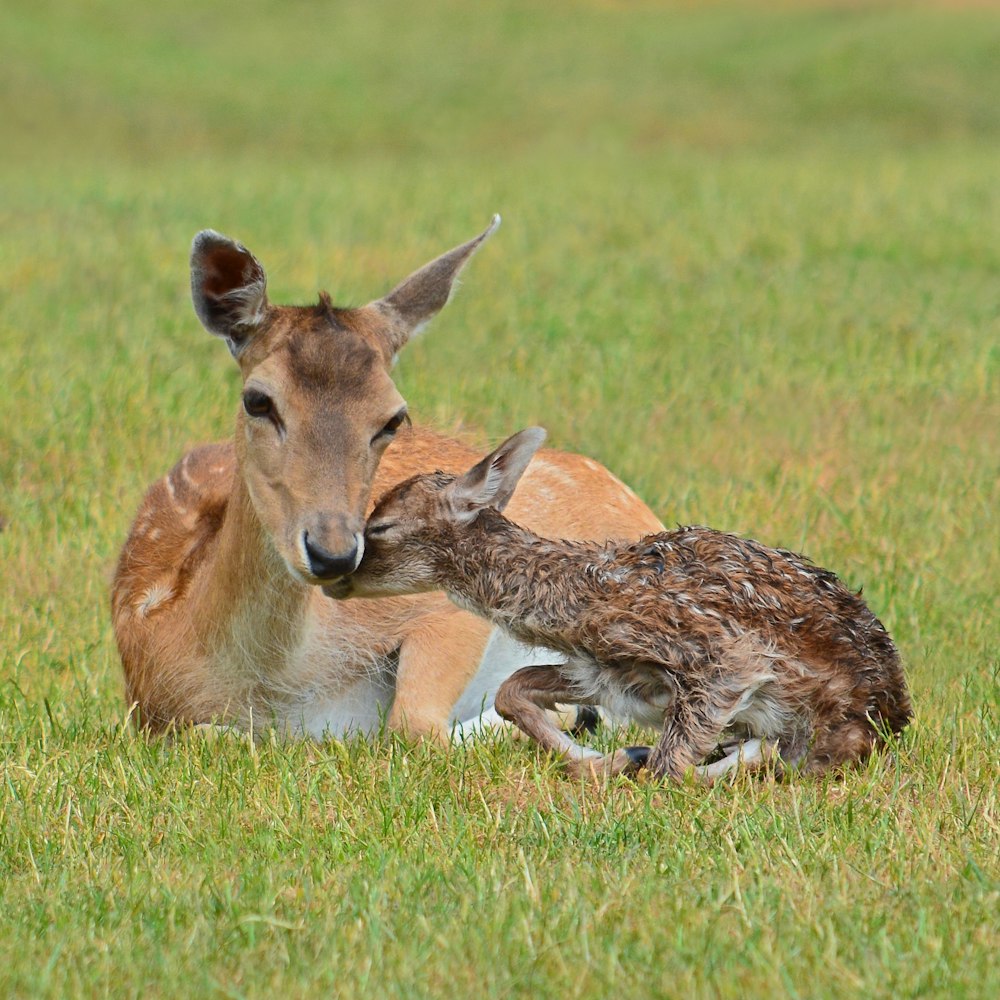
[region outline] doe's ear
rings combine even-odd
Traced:
[[[482,509],[489,507],[502,511],[510,500],[521,477],[547,435],[542,427],[532,427],[521,431],[509,438],[494,451],[446,488],[445,497],[449,512],[459,524],[471,522]]]
[[[262,321],[268,307],[266,292],[266,274],[261,264],[243,245],[213,230],[203,230],[196,235],[192,244],[190,263],[192,298],[197,316],[208,331],[226,339],[233,355],[238,356]]]
[[[418,269],[385,296],[369,305],[392,319],[390,332],[385,335],[385,347],[390,357],[394,359],[403,346],[427,324],[447,303],[453,291],[460,271],[477,250],[500,226],[500,216],[495,214],[487,228],[476,237],[458,246]]]

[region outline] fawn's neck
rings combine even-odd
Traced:
[[[548,540],[514,524],[492,509],[487,509],[467,528],[457,533],[451,545],[441,551],[439,563],[440,584],[454,602],[504,628],[523,641],[562,649],[572,645],[570,631],[588,603],[587,590],[575,584],[581,577],[572,564],[579,561],[582,566],[593,558],[587,543]]]

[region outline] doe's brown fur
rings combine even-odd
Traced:
[[[501,681],[512,671],[511,656],[483,621],[458,610],[439,594],[345,605],[328,600],[323,590],[356,568],[371,496],[416,473],[441,468],[459,472],[476,457],[467,445],[420,427],[407,427],[404,402],[391,377],[392,362],[411,336],[445,304],[460,270],[498,225],[496,218],[487,230],[416,270],[384,297],[357,308],[336,308],[325,294],[315,306],[283,306],[269,302],[265,269],[245,246],[209,229],[196,235],[191,250],[191,286],[194,309],[208,331],[225,340],[241,371],[244,395],[231,440],[193,449],[148,489],[120,554],[112,591],[112,616],[133,721],[150,729],[216,723],[247,728],[274,726],[291,735],[324,736],[388,726],[446,740],[453,722],[481,723]],[[535,465],[515,505],[515,516],[541,531],[595,538],[637,536],[659,524],[647,507],[603,467],[583,456],[548,451]]]

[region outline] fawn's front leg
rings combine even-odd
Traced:
[[[576,776],[595,777],[635,772],[641,764],[641,760],[627,750],[618,750],[608,756],[581,746],[556,726],[546,711],[561,703],[578,703],[580,695],[574,684],[563,672],[561,664],[525,667],[515,672],[500,686],[495,699],[496,710],[504,718],[512,722],[541,746],[562,756],[570,773]],[[647,748],[634,748],[644,752]]]
[[[509,720],[499,721],[491,708],[452,731],[452,717],[455,706],[479,671],[492,628],[488,622],[446,603],[442,608],[426,616],[406,637],[400,646],[395,698],[387,720],[389,729],[444,744],[472,737],[485,729],[509,728]],[[579,732],[593,727],[597,712],[584,709],[568,711],[560,704],[549,716],[550,723]]]

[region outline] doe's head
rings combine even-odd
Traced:
[[[447,584],[442,572],[449,553],[460,546],[476,544],[471,529],[484,509],[504,510],[530,461],[546,437],[541,427],[532,427],[516,433],[460,477],[440,472],[418,475],[392,488],[377,502],[365,529],[365,552],[359,568],[348,578],[324,590],[332,597],[401,595],[439,589]]]
[[[259,520],[292,576],[306,584],[326,584],[353,572],[362,558],[364,517],[379,460],[406,418],[406,406],[389,373],[399,351],[446,304],[462,267],[499,225],[498,215],[484,232],[418,269],[384,297],[359,308],[337,308],[324,292],[316,306],[274,306],[267,297],[267,277],[262,265],[244,245],[209,229],[194,238],[191,254],[192,297],[196,313],[208,331],[224,339],[241,370],[244,384],[235,440],[239,469]]]

